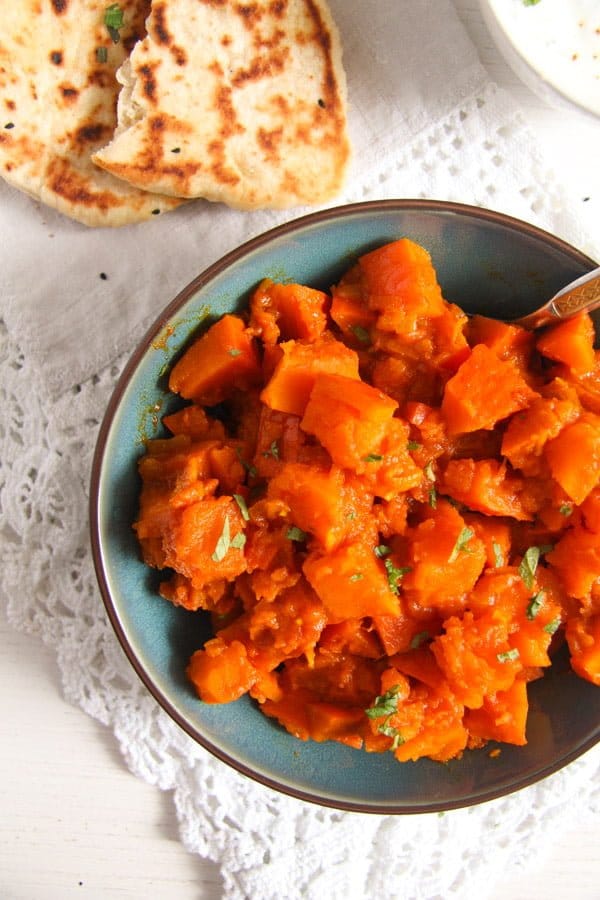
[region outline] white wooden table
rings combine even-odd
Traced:
[[[178,839],[177,825],[171,799],[127,772],[112,734],[62,699],[55,654],[33,639],[15,632],[0,618],[0,700],[2,711],[0,750],[0,895],[3,900],[60,900],[105,898],[179,900],[219,900],[222,895],[219,873],[214,866],[186,853]],[[531,127],[547,147],[548,156],[582,206],[582,214],[591,215],[600,205],[600,126],[587,125],[572,116],[543,107],[531,93],[516,80],[494,48],[481,19],[476,0],[455,0],[455,5],[493,80],[511,91],[530,117]],[[587,826],[564,834],[543,863],[528,871],[506,872],[504,880],[495,887],[491,900],[600,900],[600,863],[598,829]]]

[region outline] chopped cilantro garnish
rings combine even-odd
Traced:
[[[240,463],[249,475],[253,477],[257,476],[257,471],[255,467],[243,459],[240,448],[237,446],[235,451],[238,459]]]
[[[240,494],[233,494],[233,497],[236,502],[245,521],[249,521],[249,513],[247,505],[244,497]]]
[[[356,582],[361,581],[364,577],[363,573],[359,572],[356,572],[349,577],[349,581],[352,582]]]
[[[398,583],[406,573],[410,571],[410,567],[399,568],[394,566],[390,558],[384,559],[384,564],[387,574],[389,587],[394,594],[398,595],[399,591]]]
[[[545,625],[543,630],[548,634],[553,635],[558,629],[560,627],[561,621],[560,617],[556,617],[556,618],[552,620]]]
[[[524,583],[529,589],[533,588],[534,579],[538,564],[540,555],[540,548],[536,546],[531,546],[525,553],[519,567],[519,573]]]
[[[571,515],[573,511],[573,506],[567,503],[563,503],[559,508],[559,513],[564,516],[567,517]]]
[[[228,350],[228,354],[232,357],[236,357],[240,355],[242,351],[240,349],[236,348],[231,348]]]
[[[536,5],[541,1],[539,0],[522,0],[524,6],[532,6]]]
[[[526,616],[528,620],[534,620],[543,604],[544,598],[544,592],[539,590],[530,600],[526,608]]]
[[[516,648],[512,648],[511,650],[503,652],[497,654],[497,659],[502,663],[510,661],[516,661],[519,657],[519,650]]]
[[[365,710],[366,715],[371,719],[384,718],[384,721],[377,728],[378,732],[392,738],[393,741],[391,749],[396,749],[404,740],[399,732],[394,726],[390,725],[390,719],[398,709],[398,705],[400,686],[396,684],[384,694],[376,697],[373,705]]]
[[[218,562],[222,561],[227,553],[231,545],[230,526],[228,517],[226,515],[224,523],[223,529],[215,547],[215,549],[211,557],[213,561]]]
[[[366,715],[372,719],[389,716],[396,712],[398,707],[398,696],[400,689],[400,685],[395,685],[383,694],[376,697],[373,705],[365,710]]]
[[[410,642],[410,649],[416,649],[420,647],[430,636],[428,631],[423,631],[413,636]]]
[[[504,558],[501,546],[497,542],[493,541],[492,544],[492,548],[494,555],[495,568],[499,568],[504,566]]]
[[[391,553],[391,548],[386,545],[382,544],[374,547],[374,552],[376,556],[382,559],[387,556]]]
[[[437,509],[437,494],[436,489],[432,487],[428,493],[428,500],[429,504],[432,509]]]
[[[474,535],[474,529],[464,526],[458,536],[453,549],[448,559],[449,564],[455,562],[460,552],[469,552],[467,545],[468,543]]]
[[[263,452],[263,457],[271,457],[278,460],[280,458],[279,453],[279,449],[276,440],[273,440],[268,450]]]
[[[230,546],[237,549],[241,549],[245,546],[246,542],[246,535],[242,532],[238,532],[233,538],[230,543]]]
[[[388,719],[387,719],[377,727],[378,732],[393,739],[391,749],[395,751],[400,744],[404,743],[404,739],[401,735],[397,728],[388,724]]]
[[[367,329],[363,328],[362,326],[356,325],[351,328],[351,330],[360,342],[366,344],[370,344],[370,335]]]
[[[384,456],[377,454],[368,454],[367,456],[363,457],[363,461],[370,462],[378,462],[382,460]]]
[[[300,542],[306,540],[307,534],[303,530],[296,526],[290,526],[286,533],[286,538],[293,541]]]
[[[414,451],[419,449],[423,446],[418,442],[413,440],[409,440],[407,444],[407,449],[410,451]]]
[[[96,58],[97,62],[102,63],[106,63],[108,58],[108,49],[104,46],[100,46],[96,48]]]
[[[124,21],[124,14],[118,3],[114,3],[107,7],[104,14],[104,23],[114,44],[119,43],[120,39],[119,31],[123,27]]]

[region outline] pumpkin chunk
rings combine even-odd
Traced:
[[[527,408],[538,394],[530,388],[512,361],[500,359],[493,351],[483,344],[478,344],[473,349],[469,357],[460,367],[455,375],[446,383],[441,408],[450,433],[455,434],[493,428],[498,423],[519,410]]]

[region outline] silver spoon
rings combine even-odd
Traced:
[[[556,324],[558,320],[567,319],[581,312],[590,312],[600,306],[600,266],[570,283],[554,295],[550,300],[537,310],[525,316],[510,320],[511,324],[515,324],[530,329],[536,329],[553,323]]]

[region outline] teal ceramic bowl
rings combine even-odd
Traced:
[[[324,210],[288,223],[246,243],[203,272],[168,305],[133,354],[112,396],[102,425],[95,454],[91,486],[91,536],[98,579],[109,618],[129,660],[148,689],[180,727],[215,756],[272,789],[323,805],[356,811],[393,814],[439,811],[471,805],[515,791],[557,770],[593,746],[600,739],[600,690],[572,674],[566,656],[560,656],[544,678],[532,684],[526,747],[503,746],[501,754],[492,760],[489,746],[444,765],[427,760],[399,765],[391,754],[369,754],[334,743],[300,742],[261,714],[248,697],[220,707],[201,703],[183,674],[190,655],[210,636],[204,615],[180,610],[157,596],[157,576],[141,562],[131,525],[136,516],[139,487],[136,464],[144,449],[144,439],[161,435],[161,417],[176,406],[167,389],[167,374],[174,359],[211,318],[243,308],[251,289],[265,276],[296,281],[326,289],[365,251],[404,235],[424,245],[432,256],[445,297],[466,309],[500,317],[529,312],[565,284],[597,264],[562,241],[527,224],[496,213],[462,205],[431,201],[391,200]]]

